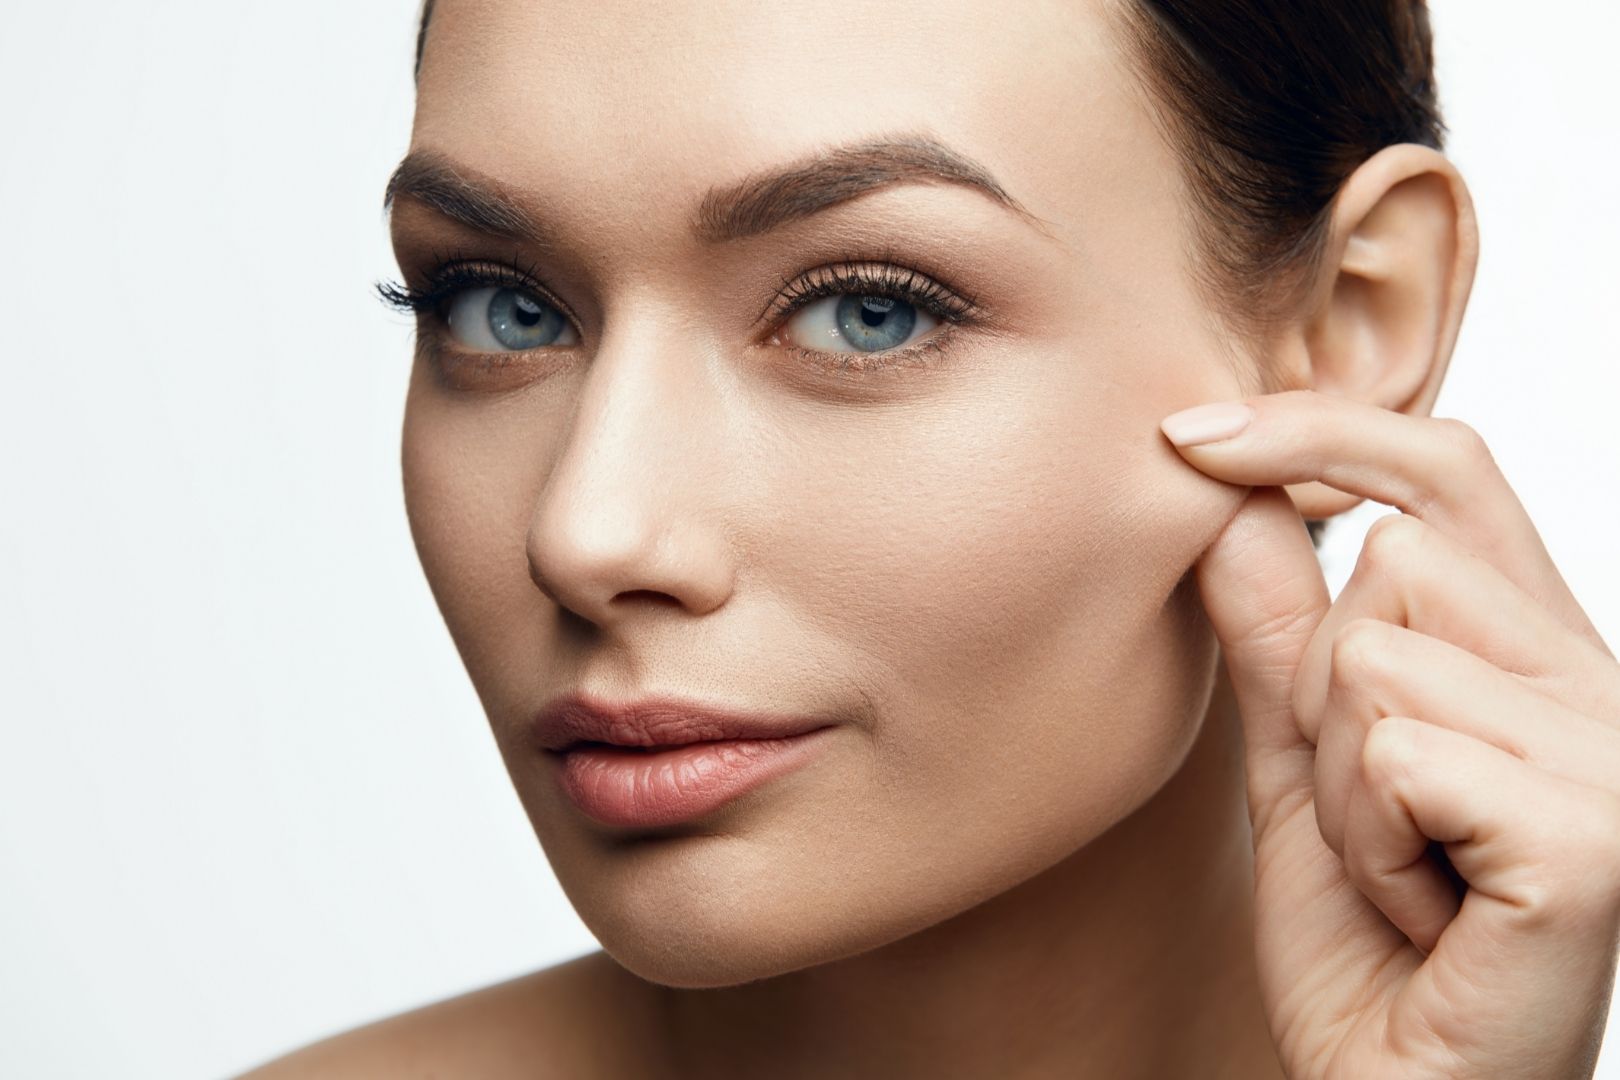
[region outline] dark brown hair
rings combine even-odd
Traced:
[[[1406,141],[1441,149],[1445,132],[1436,95],[1429,14],[1424,0],[1126,0],[1121,4],[1126,39],[1189,182],[1201,285],[1231,327],[1256,344],[1276,325],[1292,317],[1317,272],[1334,197],[1353,169],[1384,147]]]
[[[1386,146],[1406,142],[1442,149],[1445,133],[1434,80],[1432,30],[1424,0],[1122,0],[1124,35],[1188,182],[1197,275],[1207,300],[1256,351],[1273,329],[1293,316],[1317,277],[1334,199],[1354,168]],[[1256,392],[1283,388],[1264,365]],[[1308,521],[1311,541],[1319,545],[1325,521]]]
[[[1410,141],[1441,149],[1445,132],[1434,83],[1431,27],[1425,0],[1118,0],[1126,43],[1188,182],[1195,264],[1206,298],[1236,332],[1255,345],[1293,314],[1316,277],[1334,197],[1355,167],[1387,145]],[[415,57],[418,71],[434,0],[423,0]],[[1312,542],[1319,539],[1322,522],[1311,522]]]
[[[419,76],[426,35],[434,4],[434,0],[423,0],[422,8],[417,37],[414,71]]]

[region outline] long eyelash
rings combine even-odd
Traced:
[[[549,293],[536,283],[532,269],[496,262],[474,262],[453,254],[434,258],[435,269],[428,273],[423,287],[412,286],[400,281],[378,281],[374,287],[379,298],[385,305],[404,313],[442,313],[449,299],[461,291],[475,288],[502,287],[525,291],[567,315],[567,310],[550,297]]]
[[[795,279],[783,279],[768,309],[772,321],[785,318],[813,300],[827,296],[851,294],[884,296],[905,301],[951,323],[972,324],[980,319],[981,311],[977,303],[946,288],[920,272],[889,258],[882,261],[848,259],[816,268]]]
[[[977,301],[943,286],[886,251],[873,258],[845,258],[782,281],[761,319],[768,313],[773,323],[784,319],[807,304],[822,297],[847,294],[884,296],[907,302],[951,324],[973,326],[988,319]],[[502,286],[524,291],[573,319],[566,308],[537,283],[532,268],[497,262],[477,262],[454,253],[435,257],[422,287],[386,280],[375,283],[376,294],[385,305],[404,313],[445,315],[449,300],[462,290]],[[915,345],[868,354],[825,352],[789,345],[780,346],[791,353],[853,374],[888,368],[925,366],[928,355],[947,347],[953,335],[949,328]]]
[[[851,259],[817,268],[796,279],[783,279],[768,309],[773,318],[784,318],[809,302],[825,296],[852,293],[887,296],[907,301],[941,318],[960,323],[975,322],[980,312],[977,303],[944,287],[919,272],[892,261],[870,264]],[[511,287],[544,294],[534,284],[532,273],[503,264],[476,264],[442,258],[422,289],[397,281],[379,281],[374,286],[382,303],[405,314],[438,311],[448,299],[460,290],[477,287]]]

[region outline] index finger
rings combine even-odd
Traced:
[[[1309,390],[1294,390],[1195,407],[1165,418],[1160,425],[1186,461],[1210,476],[1236,484],[1255,486],[1316,482],[1397,508],[1454,537],[1552,611],[1563,624],[1610,653],[1554,564],[1536,528],[1481,437],[1469,424],[1450,418],[1416,417],[1362,402]]]

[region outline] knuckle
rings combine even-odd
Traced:
[[[1518,930],[1538,934],[1568,925],[1580,905],[1571,902],[1564,885],[1559,881],[1543,878],[1538,880],[1520,882],[1504,895],[1514,908],[1513,918]]]
[[[1364,682],[1381,672],[1390,648],[1390,625],[1380,620],[1368,617],[1360,617],[1346,622],[1334,635],[1330,648],[1330,683],[1341,688],[1351,688]]]
[[[1388,577],[1412,566],[1426,538],[1428,527],[1417,517],[1404,513],[1392,513],[1376,519],[1368,529],[1358,561],[1363,568]]]
[[[1436,418],[1435,422],[1450,453],[1457,463],[1465,467],[1494,466],[1494,457],[1484,438],[1472,425],[1455,418]]]
[[[1413,735],[1411,723],[1407,718],[1397,716],[1383,717],[1369,727],[1363,739],[1361,754],[1361,769],[1368,781],[1376,785],[1402,773],[1408,767],[1413,749]]]
[[[1429,516],[1444,499],[1445,490],[1456,487],[1459,482],[1488,484],[1501,476],[1494,457],[1483,437],[1471,425],[1459,419],[1429,417],[1423,421],[1427,426],[1427,437],[1423,439],[1420,453],[1425,459],[1423,473],[1427,479],[1408,481],[1406,494],[1396,502],[1408,514],[1420,518]]]

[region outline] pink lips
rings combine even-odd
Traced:
[[[559,762],[561,787],[580,810],[599,823],[630,828],[675,824],[696,818],[808,761],[831,725],[825,718],[785,716],[745,710],[721,709],[671,697],[649,698],[616,706],[577,692],[554,699],[536,717],[532,732],[537,745]]]

